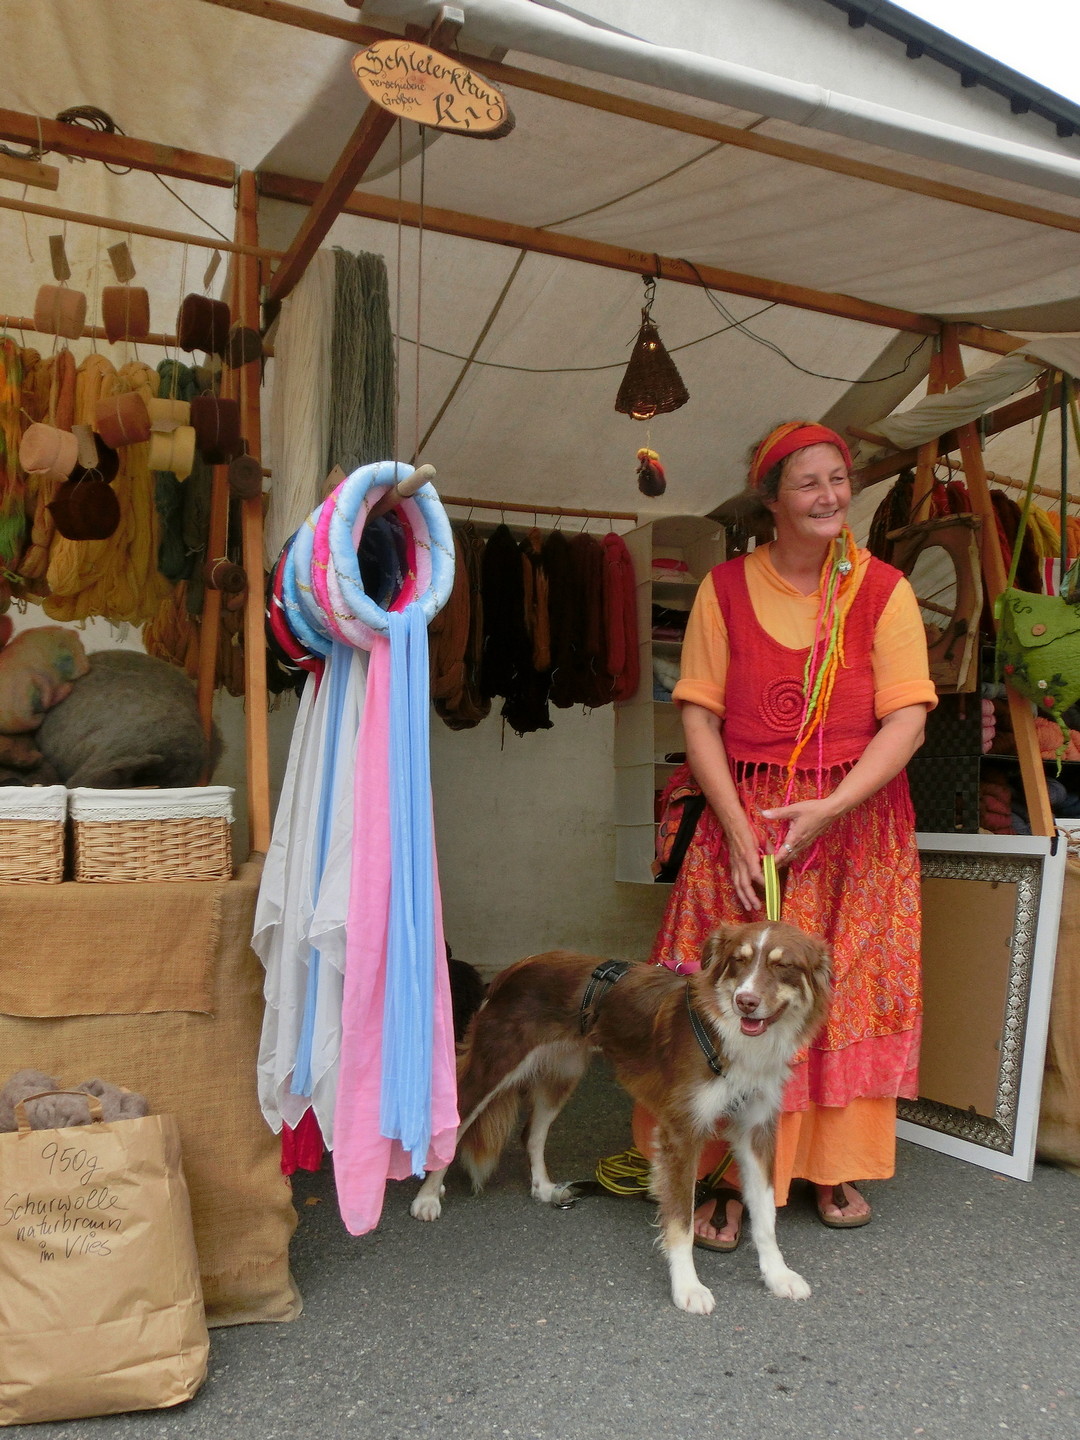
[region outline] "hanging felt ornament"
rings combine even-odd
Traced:
[[[615,400],[616,410],[636,420],[648,422],[658,415],[672,412],[688,402],[689,394],[675,365],[662,342],[651,315],[656,283],[655,277],[645,276],[645,301],[641,313],[641,323],[634,347]],[[657,453],[648,446],[638,450],[638,485],[643,494],[654,497],[663,494],[666,487],[666,478]]]
[[[666,488],[666,477],[657,452],[649,448],[642,448],[637,451],[638,468],[637,473],[639,490],[646,496],[657,497],[663,494]]]

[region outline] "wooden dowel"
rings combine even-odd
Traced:
[[[625,512],[613,510],[592,510],[496,501],[446,495],[440,495],[443,504],[469,508],[574,518],[609,519],[619,519],[637,522],[638,516],[637,512]]]
[[[160,333],[152,333],[135,340],[110,342],[104,327],[87,325],[83,328],[83,338],[94,338],[117,344],[128,343],[174,349],[177,347],[177,336]],[[0,314],[0,329],[18,330],[51,335],[53,332],[39,331],[32,318],[13,315]]]
[[[42,205],[0,194],[0,207],[125,234],[137,234],[181,244],[233,253],[249,253],[271,259],[280,258],[284,252],[245,246],[216,237],[212,238],[89,213]]]
[[[1027,492],[1027,483],[991,470],[986,470],[986,477],[989,481],[1001,487],[1019,492]],[[1035,485],[1032,490],[1035,495],[1053,500],[1060,501],[1061,495],[1060,491]],[[962,471],[964,466],[945,456],[941,463],[945,464],[950,471]],[[1069,493],[1066,498],[1069,504],[1080,505],[1080,496]]]
[[[270,846],[271,830],[266,643],[264,630],[263,497],[258,495],[241,503],[241,530],[243,563],[248,582],[244,618],[245,716],[249,840],[252,852],[265,854]],[[253,172],[243,171],[239,179],[236,236],[247,248],[238,261],[236,300],[239,323],[258,330],[260,303],[259,265],[253,253],[258,241],[258,196]],[[262,364],[256,359],[236,373],[241,404],[242,430],[252,457],[261,461],[260,385]]]

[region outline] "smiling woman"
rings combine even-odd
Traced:
[[[845,522],[851,495],[848,450],[842,438],[822,425],[793,420],[772,430],[753,451],[747,499],[771,512],[776,540],[714,569],[699,590],[683,644],[681,677],[672,697],[681,705],[689,764],[708,801],[676,881],[651,958],[680,973],[693,973],[712,929],[762,910],[762,854],[773,853],[785,876],[784,921],[828,939],[834,950],[835,993],[826,1023],[792,1069],[778,1134],[775,1187],[781,1205],[795,1176],[816,1184],[821,1221],[837,1229],[866,1224],[870,1207],[849,1181],[886,1178],[894,1172],[896,1096],[914,1096],[921,1015],[919,975],[919,868],[904,766],[921,741],[926,710],[935,704],[917,601],[903,575],[857,548]],[[713,1219],[714,1197],[698,1211],[698,1240],[712,1248],[733,1248],[742,1214],[733,1200]],[[698,1173],[705,1176],[726,1160],[726,1144],[707,1145]],[[647,1155],[652,1137],[651,1117],[637,1111],[634,1137]]]

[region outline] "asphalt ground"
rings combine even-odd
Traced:
[[[299,1224],[291,1261],[306,1309],[291,1325],[250,1325],[213,1331],[209,1379],[195,1400],[177,1409],[8,1429],[8,1435],[61,1440],[413,1440],[414,1436],[490,1440],[681,1440],[691,1437],[756,1440],[986,1440],[997,1435],[1072,1440],[1080,1433],[1080,1177],[1042,1164],[1027,1185],[902,1142],[895,1179],[865,1187],[876,1213],[868,1228],[836,1232],[819,1224],[809,1187],[797,1187],[778,1224],[786,1260],[810,1280],[814,1294],[801,1304],[772,1298],[763,1290],[749,1238],[731,1255],[697,1252],[700,1277],[716,1291],[717,1307],[711,1318],[688,1317],[671,1307],[650,1206],[636,1199],[589,1198],[562,1212],[529,1199],[524,1157],[515,1142],[482,1197],[452,1172],[441,1221],[422,1225],[407,1214],[417,1181],[389,1185],[382,1224],[368,1237],[349,1237],[337,1214],[331,1169],[295,1177]],[[594,1070],[554,1129],[548,1148],[553,1177],[582,1179],[600,1156],[628,1144],[628,1103],[603,1070]]]

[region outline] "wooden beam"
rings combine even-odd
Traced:
[[[51,191],[57,191],[59,184],[59,169],[55,166],[42,164],[32,159],[0,154],[0,179]]]
[[[918,447],[918,456],[909,517],[910,521],[925,520],[929,518],[929,512],[924,513],[922,507],[928,500],[933,490],[934,480],[934,468],[939,455],[938,438],[935,437]],[[937,349],[931,359],[927,385],[927,395],[941,394],[945,388],[941,351]]]
[[[271,307],[279,304],[295,287],[349,197],[360,182],[396,122],[394,115],[373,101],[368,103],[354,132],[341,153],[330,174],[311,202],[310,207],[282,262],[274,273],[267,287],[266,299]],[[450,42],[460,28],[461,19],[448,19],[444,6],[437,20],[425,34],[416,36],[435,48]]]
[[[786,141],[576,83],[463,53],[461,61],[496,84],[530,91],[649,124],[891,188],[1043,226],[1080,233],[1080,217],[1016,201]],[[381,39],[400,37],[389,31],[327,16],[278,0],[205,0],[209,3],[367,46]]]
[[[974,514],[981,519],[980,540],[983,577],[990,613],[993,614],[994,602],[1006,587],[1007,575],[976,423],[969,422],[957,427],[957,434],[965,478]],[[1006,693],[1020,768],[1029,821],[1033,835],[1053,836],[1056,832],[1032,705],[1028,700],[1006,683]],[[942,332],[941,371],[945,384],[952,388],[964,381],[965,375],[955,326],[945,325]]]
[[[425,205],[423,215],[426,229],[644,275],[659,273],[663,279],[691,285],[704,284],[713,289],[918,334],[938,335],[941,323],[930,317],[845,296],[702,265],[693,267],[690,262],[487,218]],[[407,201],[399,207],[397,199],[357,191],[343,203],[342,212],[392,223],[419,225],[420,206]],[[317,183],[269,172],[259,172],[259,189],[264,197],[308,205],[320,191]]]
[[[93,130],[86,126],[49,120],[20,112],[0,108],[0,140],[34,147],[43,146],[46,152],[73,156],[226,188],[234,186],[237,167],[229,160],[154,142]]]
[[[301,226],[281,263],[275,271],[267,288],[267,300],[272,304],[280,303],[297,284],[344,205],[392,129],[396,118],[376,103],[370,102],[326,181],[316,192]]]
[[[125,234],[137,234],[167,241],[230,253],[244,252],[245,247],[219,237],[210,237],[151,226],[138,222],[95,215],[91,213],[40,204],[0,194],[0,207],[40,216]],[[272,259],[280,257],[283,252],[256,248],[253,253],[258,256]]]
[[[271,832],[266,643],[264,630],[263,497],[258,495],[241,503],[241,524],[243,563],[248,583],[244,615],[245,717],[249,838],[252,852],[267,853]],[[260,311],[259,264],[252,250],[258,246],[258,198],[253,172],[243,171],[239,180],[236,237],[246,247],[238,262],[238,323],[258,330]],[[261,361],[256,359],[238,372],[242,428],[251,455],[261,462],[261,428],[260,411]]]

